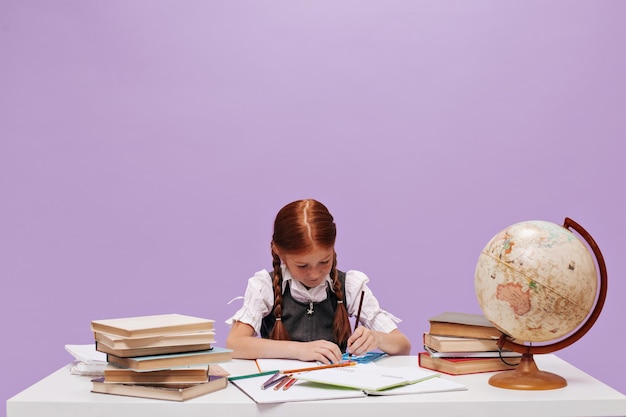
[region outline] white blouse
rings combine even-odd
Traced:
[[[359,271],[351,270],[346,272],[345,289],[346,293],[347,311],[351,318],[357,315],[361,291],[365,291],[360,318],[360,324],[370,329],[387,333],[397,328],[396,324],[402,321],[390,313],[380,308],[378,301],[367,286],[369,279],[365,274]],[[244,304],[226,323],[230,325],[235,321],[239,321],[251,325],[258,336],[260,332],[262,319],[269,314],[273,306],[274,300],[272,281],[270,274],[266,269],[257,272],[249,280],[244,297],[237,297],[244,299]],[[324,301],[327,297],[326,289],[329,285],[332,291],[332,281],[328,275],[325,282],[316,287],[308,289],[298,281],[293,278],[285,266],[282,266],[283,280],[282,289],[284,293],[287,282],[290,282],[290,290],[293,298],[300,302],[307,303]]]

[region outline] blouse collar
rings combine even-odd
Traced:
[[[283,278],[282,287],[283,294],[285,290],[287,282],[290,282],[290,290],[292,295],[297,301],[304,302],[319,302],[324,301],[327,297],[327,287],[333,290],[332,280],[328,274],[324,281],[318,286],[310,288],[305,287],[303,284],[293,278],[286,266],[281,264]]]

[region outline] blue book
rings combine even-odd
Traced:
[[[151,371],[155,370],[168,369],[176,367],[205,364],[219,362],[224,362],[232,360],[232,350],[219,347],[214,347],[210,349],[190,352],[175,353],[145,356],[131,357],[120,357],[109,354],[107,356],[107,361],[112,364],[117,365],[121,367],[138,371]]]

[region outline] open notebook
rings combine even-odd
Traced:
[[[425,394],[430,393],[458,391],[463,391],[468,390],[466,386],[457,382],[442,378],[438,376],[438,377],[431,378],[412,384],[404,385],[389,389],[373,391],[365,390],[366,394],[378,396],[389,395]]]
[[[261,385],[270,378],[266,375],[262,376],[233,380],[229,381],[240,389],[253,400],[258,403],[275,403],[305,401],[325,400],[347,398],[365,397],[367,394],[360,390],[334,387],[302,381],[298,381],[287,390],[280,389],[276,390],[272,388],[262,389]]]
[[[270,388],[266,389],[261,388],[264,382],[268,380],[269,375],[254,376],[231,380],[231,382],[257,403],[273,403],[323,400],[364,397],[368,395],[400,395],[467,390],[464,385],[439,377],[437,373],[425,370],[418,367],[396,367],[390,368],[380,367],[374,363],[369,363],[343,368],[332,368],[324,370],[318,370],[300,374],[294,376],[309,374],[310,375],[328,370],[349,369],[354,369],[370,367],[374,368],[368,375],[380,375],[379,370],[395,369],[394,373],[411,377],[411,381],[419,379],[421,381],[388,389],[378,389],[372,390],[340,386],[339,382],[344,383],[345,381],[330,380],[331,384],[324,382],[316,382],[299,379],[287,390]],[[295,369],[312,366],[312,363],[294,360],[272,359],[257,359],[256,364],[259,371]],[[384,384],[389,385],[385,380]]]
[[[414,366],[392,367],[379,366],[375,364],[358,364],[353,366],[334,368],[330,368],[312,371],[294,375],[296,379],[328,385],[363,390],[367,392],[384,390],[405,385],[415,384],[425,380],[439,376],[439,373]]]

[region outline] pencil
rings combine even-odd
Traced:
[[[267,384],[269,384],[278,377],[279,373],[277,370],[272,376],[261,385],[261,388],[264,389]]]
[[[297,380],[298,379],[292,378],[281,388],[284,390],[284,391],[289,389],[292,385],[294,385]]]
[[[272,370],[274,371],[269,371],[257,373],[243,375],[231,376],[228,377],[228,380],[235,380],[251,378],[261,376],[269,375],[278,373],[278,370]]]
[[[312,367],[303,368],[287,370],[279,371],[283,374],[288,374],[304,372],[319,370],[323,369],[341,367],[352,366],[356,365],[356,362],[350,362],[346,361],[338,363],[335,364],[323,365]]]
[[[274,390],[278,390],[284,386],[287,382],[291,380],[291,375],[286,375],[274,388]]]
[[[277,378],[264,384],[261,388],[263,390],[267,389],[275,385],[288,378],[290,376],[286,375],[284,375],[282,376]]]
[[[356,330],[359,324],[360,317],[361,313],[362,306],[364,298],[364,291],[361,291],[360,301],[359,304],[356,318],[354,328],[354,330]]]
[[[359,304],[356,318],[354,328],[354,330],[355,332],[359,324],[362,306],[364,298],[364,291],[361,291],[360,301]],[[349,353],[349,358],[353,357],[352,356],[352,353]]]

